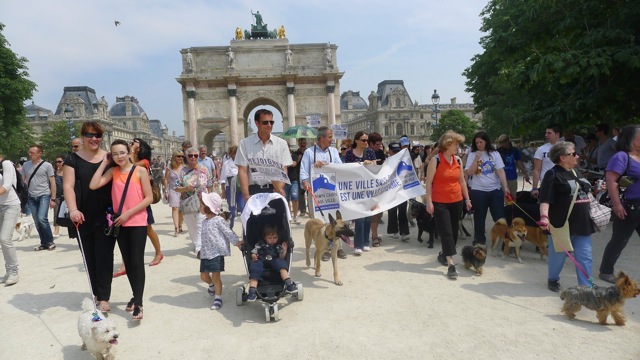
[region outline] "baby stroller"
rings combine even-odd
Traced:
[[[249,265],[251,261],[251,252],[257,243],[263,239],[263,229],[266,224],[276,225],[278,230],[278,245],[287,242],[287,252],[284,259],[290,271],[291,265],[291,257],[294,246],[289,227],[290,213],[287,200],[278,193],[262,193],[251,196],[245,205],[241,217],[243,229],[243,236],[244,244],[241,249],[247,274],[249,274]],[[278,271],[266,267],[257,286],[257,298],[263,302],[266,322],[279,320],[277,300],[289,294],[285,291],[285,284]],[[248,285],[240,287],[236,291],[236,303],[239,307],[248,299]],[[297,293],[291,296],[297,296],[297,300],[303,300],[304,295],[302,283],[296,282],[297,288]]]

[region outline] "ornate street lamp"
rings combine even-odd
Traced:
[[[70,135],[70,139],[73,140],[74,138],[73,120],[72,119],[73,117],[74,107],[68,104],[67,105],[63,111],[64,113],[63,115],[66,120],[67,118],[67,122],[69,127]]]
[[[437,116],[438,112],[438,105],[440,100],[440,96],[438,95],[437,90],[434,89],[434,93],[431,97],[432,102],[434,106],[433,110],[435,115],[435,127],[437,127],[438,120]]]

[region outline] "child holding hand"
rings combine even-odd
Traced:
[[[285,281],[286,291],[291,294],[298,292],[297,285],[289,278],[288,265],[285,260],[288,245],[286,241],[279,245],[278,242],[278,234],[277,227],[270,225],[265,225],[263,232],[263,240],[258,242],[251,252],[251,263],[249,264],[250,286],[247,301],[255,301],[257,297],[257,291],[256,287],[259,280],[262,280],[262,274],[266,266],[271,269],[279,271],[281,278]]]
[[[220,216],[222,199],[217,193],[202,193],[202,200],[201,211],[206,217],[202,223],[201,240],[202,244],[200,256],[200,278],[209,285],[208,290],[209,295],[215,296],[211,310],[221,309],[222,303],[221,295],[222,291],[221,272],[224,271],[224,256],[230,256],[230,243],[236,246],[240,247],[242,243],[237,236],[229,227],[225,219]]]

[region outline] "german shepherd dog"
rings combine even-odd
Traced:
[[[306,222],[304,234],[306,246],[306,265],[311,266],[310,255],[311,243],[314,242],[316,250],[314,255],[315,263],[315,276],[320,278],[321,257],[324,252],[326,252],[328,247],[331,246],[331,255],[333,267],[334,282],[337,286],[343,284],[339,277],[337,263],[337,252],[341,247],[341,240],[349,243],[349,238],[355,235],[354,231],[349,228],[349,223],[343,221],[339,209],[336,213],[336,219],[329,213],[329,224],[324,224],[320,219],[313,219]]]

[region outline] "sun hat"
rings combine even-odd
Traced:
[[[402,151],[401,146],[399,142],[393,142],[388,145],[389,150],[394,152],[396,153]]]
[[[408,138],[406,137],[401,137],[399,142],[400,142],[401,147],[402,146],[409,146],[410,144],[410,142]]]
[[[217,215],[221,213],[221,207],[222,201],[221,196],[216,193],[202,193],[202,200],[205,205],[215,214]]]

